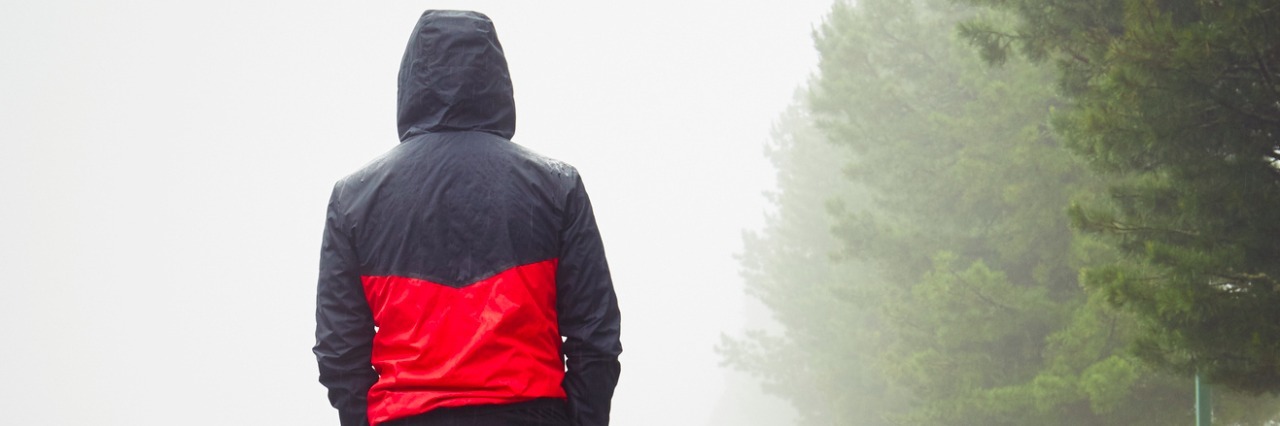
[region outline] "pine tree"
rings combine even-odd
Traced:
[[[1147,362],[1188,376],[1198,369],[1216,382],[1250,392],[1280,392],[1280,168],[1280,0],[1115,0],[1084,2],[1049,0],[971,0],[975,3],[1016,12],[1020,19],[1011,25],[979,20],[966,24],[963,33],[997,63],[1016,48],[1032,59],[1055,62],[1061,87],[1069,101],[1055,118],[1055,127],[1106,181],[1105,191],[1078,200],[1070,211],[1077,228],[1097,234],[1122,256],[1086,272],[1086,283],[1113,304],[1137,315],[1143,329],[1136,339],[1136,353]]]
[[[1140,312],[1116,308],[1116,293],[1080,285],[1082,269],[1090,279],[1116,265],[1153,266],[1134,261],[1132,252],[1106,235],[1072,227],[1068,211],[1074,198],[1081,206],[1114,183],[1110,174],[1097,172],[1092,157],[1076,155],[1078,140],[1060,136],[1061,116],[1073,110],[1077,98],[1063,97],[1058,70],[1007,54],[1013,39],[1001,39],[993,28],[1018,24],[1017,16],[963,6],[947,0],[864,0],[836,4],[815,38],[821,57],[819,73],[809,85],[807,101],[789,110],[780,123],[769,153],[779,171],[779,187],[772,199],[777,208],[759,234],[748,234],[741,262],[751,291],[771,308],[785,332],[781,336],[757,332],[740,339],[727,338],[720,347],[730,364],[762,376],[770,390],[794,402],[808,424],[1023,425],[1165,425],[1191,422],[1191,381],[1152,367],[1127,348],[1148,334],[1149,322]],[[1275,399],[1258,399],[1220,392],[1215,415],[1224,424],[1259,424],[1275,416]],[[986,62],[966,43],[982,36],[997,41],[982,52]]]

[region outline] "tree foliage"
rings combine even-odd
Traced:
[[[1123,256],[1087,270],[1086,283],[1113,303],[1139,316],[1142,327],[1135,348],[1143,360],[1187,375],[1199,369],[1216,382],[1250,392],[1280,392],[1280,167],[1280,0],[1114,0],[1081,2],[1054,0],[969,0],[974,3],[1015,12],[1020,19],[1011,25],[975,19],[962,32],[996,63],[1015,48],[1034,60],[1053,61],[1068,103],[1054,121],[1074,151],[1102,175],[1108,187],[1099,195],[1079,199],[1070,211],[1077,227],[1104,237]]]
[[[1102,257],[1108,253],[1076,246],[1064,210],[1073,193],[1093,183],[1078,160],[1072,157],[1048,129],[1049,110],[1061,102],[1054,94],[1051,73],[1026,63],[1010,63],[1001,68],[989,68],[955,37],[955,26],[973,12],[943,1],[869,1],[837,5],[818,37],[821,73],[812,86],[813,109],[826,136],[856,153],[847,175],[874,193],[874,204],[844,209],[836,230],[847,257],[874,264],[880,274],[881,312],[895,339],[880,355],[888,380],[912,394],[911,405],[891,418],[910,424],[1076,424],[1125,423],[1121,419],[1165,424],[1186,419],[1187,410],[1161,410],[1153,417],[1151,407],[1172,405],[1187,392],[1176,383],[1150,373],[1121,350],[1130,322],[1098,303],[1089,303],[1077,281],[1077,268],[1085,256]]]
[[[720,347],[727,363],[764,377],[767,390],[794,402],[805,424],[822,425],[842,424],[888,425],[876,415],[895,405],[901,397],[888,388],[884,376],[879,373],[877,352],[887,343],[874,301],[873,289],[863,279],[872,275],[867,265],[856,262],[834,262],[832,256],[841,245],[831,232],[835,220],[827,211],[832,202],[863,202],[869,196],[841,175],[844,151],[827,142],[814,126],[806,103],[801,99],[779,118],[766,153],[777,170],[777,190],[767,195],[777,209],[767,216],[765,229],[744,235],[744,250],[739,258],[750,293],[762,301],[787,333],[775,336],[756,329],[743,339],[724,339]]]
[[[729,364],[763,376],[768,389],[793,401],[808,424],[1026,425],[1161,425],[1191,422],[1191,381],[1150,368],[1125,348],[1148,328],[1143,315],[1113,308],[1114,292],[1088,291],[1080,285],[1080,270],[1103,271],[1110,265],[1134,263],[1129,251],[1104,237],[1072,230],[1067,212],[1072,200],[1105,190],[1106,183],[1052,131],[1052,112],[1073,106],[1059,95],[1053,70],[1014,58],[1003,50],[1018,45],[994,30],[988,32],[998,43],[982,55],[1003,58],[1003,67],[989,67],[955,32],[962,22],[1012,26],[1018,23],[1010,14],[972,9],[947,0],[862,0],[836,4],[814,38],[822,60],[805,98],[780,120],[768,153],[779,173],[773,211],[761,232],[747,234],[741,261],[750,292],[770,307],[785,333],[754,332],[743,338],[726,338],[719,347]],[[1218,418],[1248,424],[1274,415],[1274,403],[1228,395],[1220,399]],[[971,38],[979,25],[970,23],[965,31]]]

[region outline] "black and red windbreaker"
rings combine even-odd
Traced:
[[[318,283],[316,353],[322,381],[344,425],[377,424],[446,407],[513,403],[544,398],[564,398],[574,425],[607,426],[612,395],[619,373],[620,315],[591,205],[578,172],[570,165],[538,155],[511,142],[515,124],[514,102],[506,61],[489,18],[475,12],[427,11],[412,34],[400,70],[398,104],[399,145],[335,185],[328,207]]]

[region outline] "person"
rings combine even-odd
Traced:
[[[512,87],[504,54],[488,16],[464,11],[426,11],[416,25],[401,63],[398,88],[399,145],[335,184],[326,213],[317,296],[315,352],[322,382],[343,425],[464,425],[489,426],[548,425],[603,426],[609,423],[610,402],[620,373],[620,313],[591,204],[577,169],[510,142],[516,123]]]

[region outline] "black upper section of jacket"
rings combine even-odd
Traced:
[[[515,121],[511,84],[501,49],[489,18],[474,12],[426,11],[413,31],[400,72],[399,114],[400,145],[336,184],[329,204],[322,247],[317,296],[316,354],[322,383],[329,388],[330,401],[339,411],[343,426],[363,424],[368,389],[377,379],[370,362],[374,324],[360,276],[391,275],[418,278],[455,287],[465,286],[512,267],[557,258],[556,306],[567,366],[564,382],[570,414],[576,426],[607,426],[612,396],[619,374],[620,316],[605,255],[589,198],[577,171],[567,164],[543,157],[511,142]]]
[[[516,121],[512,85],[505,57],[491,21],[486,16],[473,12],[449,11],[427,11],[421,17],[406,48],[399,73],[398,94],[398,129],[401,142],[421,133],[470,130],[488,132],[510,140],[514,135]]]
[[[496,135],[479,132],[445,132],[421,134],[404,142],[339,184],[337,196],[342,220],[357,248],[356,257],[361,275],[417,278],[454,287],[466,286],[513,267],[559,257],[561,243],[559,234],[567,221],[564,208],[576,184],[577,172],[567,165],[540,156]]]

